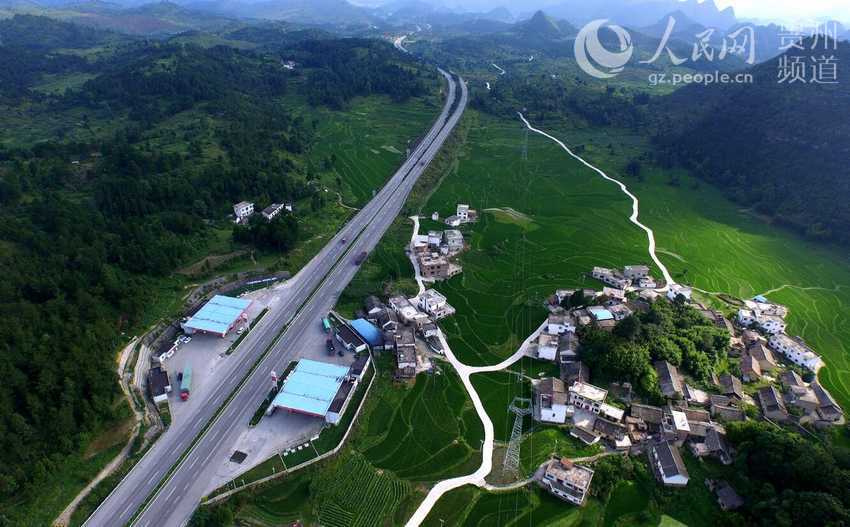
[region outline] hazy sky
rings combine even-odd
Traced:
[[[723,8],[732,5],[739,17],[748,17],[772,20],[777,19],[790,21],[799,20],[809,20],[821,18],[830,18],[842,21],[850,21],[850,0],[715,0],[718,7]]]

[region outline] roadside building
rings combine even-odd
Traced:
[[[149,369],[147,386],[151,398],[156,405],[167,401],[168,395],[172,389],[167,371],[159,367]]]
[[[759,402],[763,413],[765,417],[774,421],[784,421],[788,420],[789,416],[782,397],[776,389],[772,386],[768,386],[758,390],[758,396]]]
[[[247,312],[253,302],[246,299],[229,297],[221,295],[215,295],[193,315],[180,325],[186,334],[191,335],[198,333],[215,335],[224,338],[238,323],[247,323],[248,317]]]
[[[692,297],[692,288],[678,284],[671,284],[668,289],[667,293],[667,297],[670,301],[674,301],[680,296],[684,297],[686,301],[690,301]]]
[[[420,273],[423,278],[441,280],[449,277],[450,263],[446,257],[437,253],[425,253],[419,255],[418,259],[419,263]]]
[[[558,350],[559,336],[546,333],[540,333],[537,342],[537,358],[541,360],[547,360],[552,361],[556,360]]]
[[[569,387],[569,404],[577,408],[599,414],[608,391],[585,382],[576,382]]]
[[[420,331],[423,337],[427,339],[438,336],[439,330],[437,324],[433,322],[427,322],[420,327]]]
[[[552,335],[561,335],[570,332],[575,332],[576,328],[571,316],[568,313],[562,312],[560,313],[552,313],[548,314],[546,331]]]
[[[377,327],[367,320],[363,319],[354,319],[350,324],[353,330],[374,349],[384,349],[384,342],[382,332]]]
[[[548,377],[542,379],[535,383],[534,388],[535,417],[540,421],[550,423],[565,424],[567,416],[568,396],[566,392],[564,384],[560,379]]]
[[[264,218],[269,222],[279,215],[281,211],[285,210],[285,204],[274,203],[264,209],[261,213]]]
[[[683,396],[683,391],[681,379],[675,366],[666,361],[657,361],[654,365],[658,376],[659,386],[663,395],[668,398],[679,398]]]
[[[233,206],[235,221],[238,224],[244,223],[248,218],[253,215],[254,211],[254,203],[245,201],[243,201],[238,203]]]
[[[330,424],[337,424],[347,402],[353,391],[354,384],[349,376],[350,367],[304,359],[300,359],[294,369],[287,377],[272,403],[273,408],[286,410],[287,412],[320,417]]]
[[[579,506],[583,505],[589,492],[594,471],[589,468],[575,464],[566,458],[550,460],[546,465],[539,483],[552,494],[562,499]]]
[[[681,455],[677,448],[670,441],[660,441],[651,444],[647,450],[647,454],[649,459],[649,464],[658,481],[666,486],[679,487],[683,487],[687,485],[689,480],[689,476]]]
[[[647,277],[642,277],[637,279],[635,283],[636,287],[643,289],[653,289],[657,288],[657,283],[655,279],[649,276],[645,276]]]
[[[446,297],[434,289],[428,289],[419,296],[419,308],[436,320],[439,320],[455,313],[455,309],[447,303]]]
[[[346,324],[335,326],[335,337],[340,344],[349,351],[357,353],[358,352],[366,351],[368,348],[367,342]]]

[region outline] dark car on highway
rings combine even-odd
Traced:
[[[368,252],[364,251],[357,255],[357,256],[354,260],[354,265],[358,265],[362,264],[365,260],[367,256],[367,253]]]

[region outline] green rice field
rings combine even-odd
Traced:
[[[446,367],[441,374],[420,374],[412,387],[386,386],[377,392],[357,444],[364,456],[376,467],[393,472],[400,477],[413,481],[435,481],[472,472],[480,462],[480,447],[483,436],[483,428],[457,375]]]

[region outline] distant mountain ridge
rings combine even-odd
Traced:
[[[791,50],[786,54],[791,58],[800,56],[807,65],[823,54],[835,56],[838,66],[834,84],[830,77],[822,77],[820,82],[812,82],[811,70],[806,70],[807,82],[778,82],[778,74],[783,72],[782,57],[777,57],[751,68],[754,83],[706,86],[691,85],[661,99],[651,114],[664,116],[657,124],[657,140],[668,162],[681,163],[697,175],[715,184],[745,207],[767,216],[812,238],[850,244],[850,166],[846,163],[850,156],[850,73],[839,66],[850,61],[850,43],[840,42],[836,48],[810,50],[809,40],[805,50]]]

